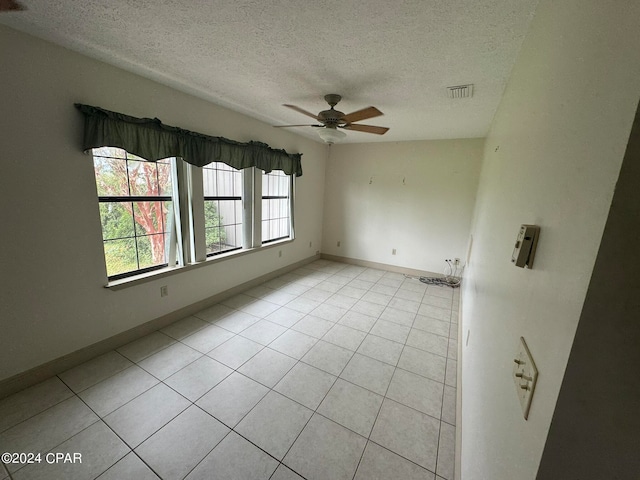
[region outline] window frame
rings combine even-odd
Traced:
[[[261,233],[264,222],[274,220],[274,218],[265,219],[262,209],[264,200],[288,200],[288,217],[278,217],[277,219],[287,218],[288,235],[263,240],[261,235],[261,245],[267,245],[282,241],[294,239],[294,201],[293,201],[295,181],[295,175],[288,175],[280,170],[273,170],[268,173],[261,171],[261,188],[263,184],[262,179],[272,174],[277,174],[278,178],[288,178],[288,196],[276,195],[264,195],[263,191],[260,192],[260,203],[261,213],[260,217]]]
[[[243,170],[238,170],[222,162],[213,162],[202,167],[201,168],[203,176],[203,197],[204,209],[206,212],[206,201],[230,201],[239,202],[244,211],[245,205],[245,186]],[[245,248],[244,235],[246,228],[244,214],[241,215],[240,223],[222,224],[217,227],[207,227],[206,222],[206,216],[204,225],[205,237],[205,254],[207,258],[213,257],[244,249]],[[204,170],[215,170],[219,172],[231,172],[239,175],[240,181],[240,196],[216,195],[204,195],[204,183],[205,179]],[[241,228],[240,242],[236,240],[236,244],[239,243],[241,245],[215,252],[206,252],[206,239],[207,229],[214,228],[223,228],[227,226],[235,226],[240,224]],[[223,165],[231,170],[217,168],[218,164]],[[217,212],[220,217],[219,202],[218,204]],[[237,221],[237,219],[234,211],[234,221]],[[210,167],[215,164],[217,167]],[[234,209],[236,208],[234,203]]]
[[[158,162],[149,162],[155,164],[155,187],[158,191],[158,195],[132,195],[132,189],[129,166],[129,162],[145,162],[147,161],[123,149],[115,147],[103,147],[117,149],[112,156],[99,152],[100,149],[92,149],[92,155],[99,210],[101,205],[108,204],[131,203],[132,235],[122,237],[105,239],[105,233],[102,227],[103,218],[100,210],[101,232],[105,265],[105,271],[109,282],[126,279],[143,275],[170,267],[170,258],[176,258],[176,264],[182,264],[176,256],[176,252],[182,250],[177,244],[177,235],[180,231],[179,224],[180,215],[176,208],[178,186],[177,182],[176,167],[177,161],[173,156]],[[96,167],[96,158],[112,161],[121,161],[125,163],[127,195],[100,195]],[[108,271],[106,246],[109,241],[133,239],[135,247],[135,258],[138,269],[109,275]],[[154,203],[160,202],[162,211],[162,231],[155,234],[138,234],[138,229],[142,227],[137,225],[134,204],[144,202]],[[163,238],[165,262],[140,268],[140,256],[138,239],[161,234]],[[171,195],[160,195],[160,182],[158,174],[158,163],[168,165],[171,182]],[[164,212],[166,202],[171,202],[171,208]]]

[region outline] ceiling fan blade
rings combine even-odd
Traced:
[[[351,123],[383,115],[384,114],[375,107],[371,106],[351,113],[344,116],[341,120],[347,123]]]
[[[381,135],[385,134],[390,128],[385,127],[357,124],[350,124],[340,128],[368,133],[376,134]]]
[[[277,128],[290,127],[301,127],[305,126],[318,127],[324,127],[324,125],[318,124],[300,124],[298,125],[274,125],[272,126]]]
[[[319,120],[319,118],[314,114],[294,105],[286,104],[283,105],[285,106],[305,115],[306,115],[317,120]]]
[[[22,11],[26,10],[26,8],[15,0],[0,0],[0,12],[5,11]]]

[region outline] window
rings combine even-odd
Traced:
[[[238,170],[223,163],[212,163],[202,167],[195,167],[172,157],[151,163],[119,148],[104,147],[92,149],[99,205],[106,270],[109,282],[169,267],[173,267],[201,261],[219,254],[257,248],[268,243],[293,237],[292,197],[293,193],[293,176],[280,171],[273,171],[268,174],[254,167]]]
[[[171,158],[149,163],[119,148],[103,147],[93,150],[94,168],[98,193],[104,251],[108,278],[112,280],[165,267],[176,262],[174,194],[174,182],[175,160]]]
[[[205,228],[206,244],[206,255],[210,256],[242,248],[243,236],[243,228],[242,187],[243,183],[242,172],[220,162],[216,162],[202,167],[204,194]]]
[[[292,227],[291,223],[291,197],[293,177],[288,175],[281,171],[275,170],[267,174],[263,172],[262,179],[262,244],[288,238],[291,236]]]

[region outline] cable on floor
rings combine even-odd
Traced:
[[[445,262],[446,264],[445,271],[442,277],[418,277],[421,282],[429,285],[446,286],[453,288],[458,288],[461,284],[464,267],[460,267],[452,264],[452,261],[447,259]]]

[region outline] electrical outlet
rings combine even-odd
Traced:
[[[339,241],[337,241],[337,247],[340,247],[341,246],[341,242]]]
[[[161,297],[165,297],[168,296],[168,286],[161,286],[160,289],[160,293]]]
[[[392,255],[396,255],[396,249],[392,249]]]

